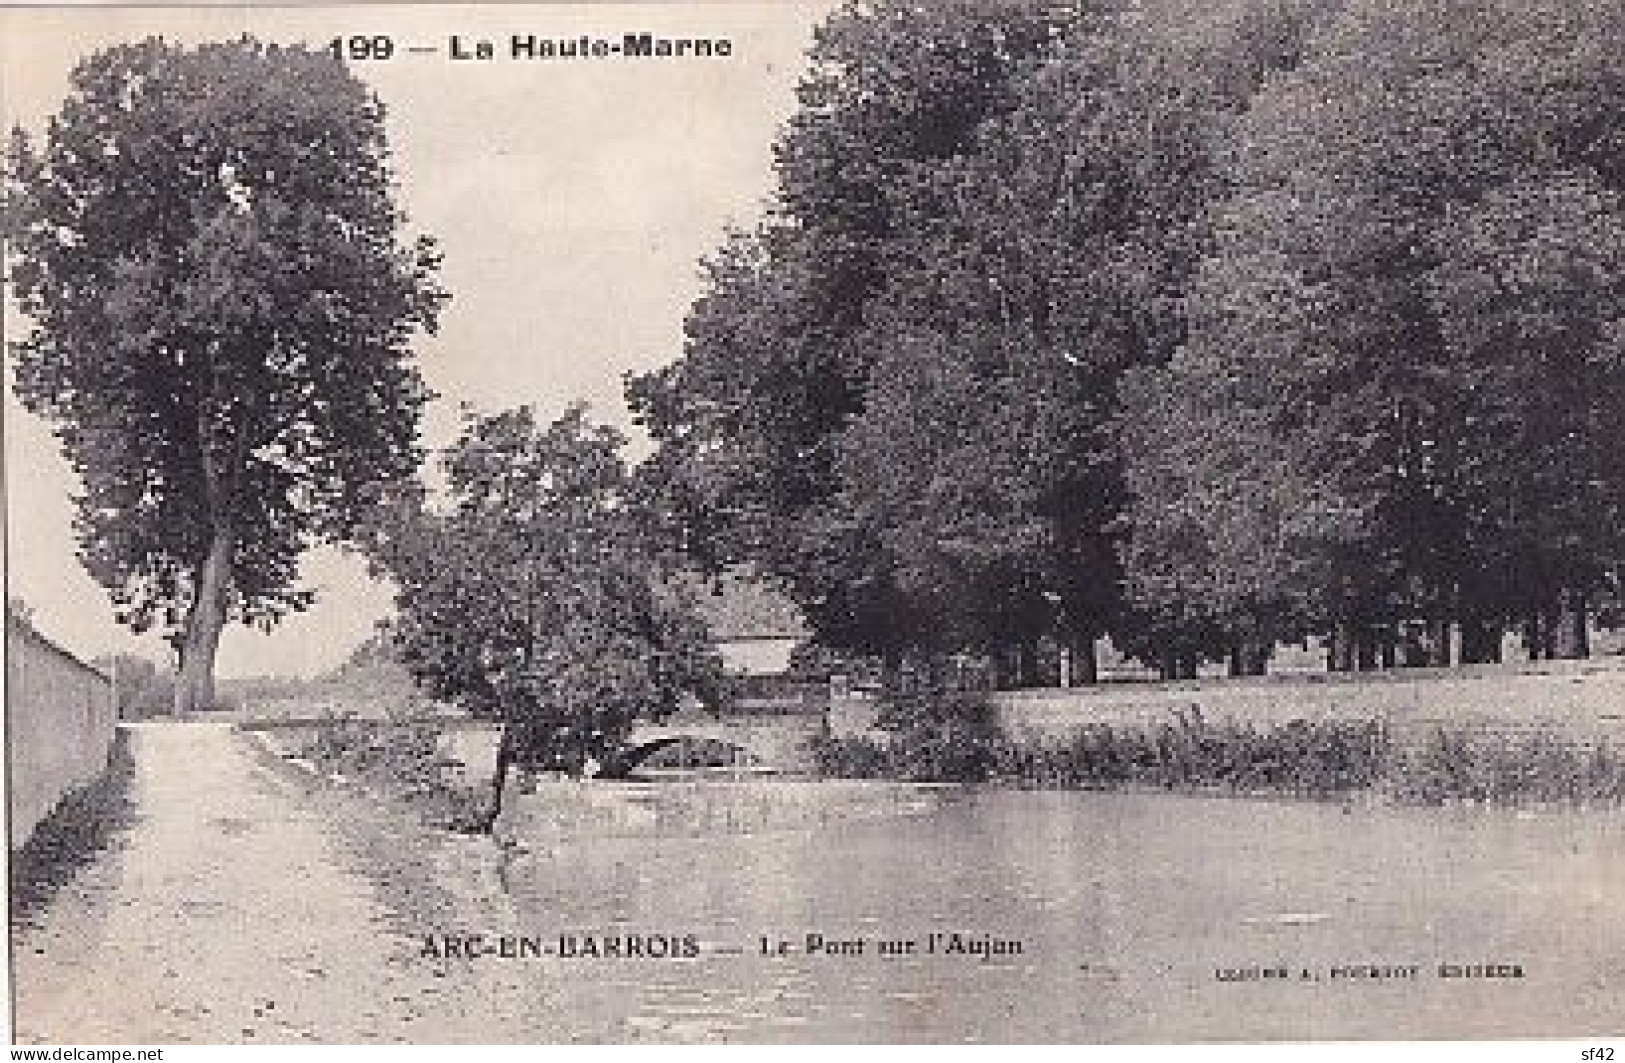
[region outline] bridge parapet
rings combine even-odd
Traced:
[[[747,763],[787,772],[807,771],[813,767],[809,742],[821,725],[821,716],[808,714],[765,717],[704,717],[672,718],[660,724],[645,724],[635,729],[628,737],[628,745],[633,748],[668,745],[687,740],[722,743],[742,750]]]

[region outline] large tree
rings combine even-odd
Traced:
[[[552,424],[540,425],[529,407],[470,419],[461,438],[446,452],[447,502],[437,507],[410,492],[379,506],[367,546],[378,567],[399,589],[393,635],[415,677],[433,697],[450,699],[504,725],[487,828],[498,812],[509,766],[524,759],[580,771],[589,757],[613,771],[626,736],[639,719],[663,717],[689,694],[715,706],[725,696],[721,662],[655,528],[633,498],[616,431],[589,423],[582,407],[573,407]]]
[[[865,321],[906,247],[897,237],[907,223],[907,193],[920,168],[971,150],[981,121],[1012,106],[1012,81],[1041,54],[1073,13],[1023,0],[922,6],[889,1],[874,5],[846,3],[818,31],[798,109],[776,147],[778,203],[759,231],[734,236],[708,263],[707,290],[689,312],[683,360],[631,383],[631,404],[661,446],[643,474],[685,519],[691,545],[721,561],[749,560],[784,583],[837,643],[862,643],[868,624],[839,601],[823,604],[832,591],[806,564],[808,513],[838,490],[839,434],[862,407],[864,387],[879,356]],[[853,606],[866,615],[874,601]]]
[[[1499,656],[1503,626],[1523,619],[1540,654],[1581,654],[1586,601],[1603,587],[1620,554],[1620,231],[1622,26],[1617,4],[1579,10],[1548,0],[1430,0],[1409,5],[1351,2],[1311,37],[1302,66],[1266,83],[1238,124],[1232,193],[1215,213],[1218,237],[1192,297],[1193,335],[1160,384],[1178,393],[1194,434],[1251,426],[1265,433],[1254,453],[1285,466],[1340,516],[1335,534],[1298,540],[1299,560],[1323,572],[1306,614],[1335,640],[1337,666],[1372,665],[1401,632],[1422,631],[1413,661],[1447,662],[1446,624],[1460,624],[1462,658],[1478,662]],[[1186,485],[1145,494],[1137,510],[1152,529],[1180,507]],[[1149,574],[1178,561],[1184,546],[1162,551],[1142,536],[1137,563]],[[1162,588],[1163,604],[1203,597],[1198,583]],[[1298,564],[1263,577],[1282,593]],[[1155,452],[1142,456],[1150,470],[1165,460]],[[1148,403],[1146,421],[1171,408]]]
[[[156,39],[101,51],[75,68],[69,96],[37,145],[14,131],[7,166],[7,224],[14,295],[35,329],[15,346],[18,393],[30,409],[50,419],[83,486],[76,519],[84,565],[112,594],[120,620],[137,630],[166,627],[181,656],[177,712],[213,701],[213,663],[223,626],[230,619],[267,626],[313,600],[297,583],[297,559],[309,544],[348,537],[368,496],[415,469],[418,412],[428,395],[407,353],[414,331],[433,329],[443,296],[433,281],[438,256],[428,240],[402,244],[380,102],[337,60],[323,53],[244,39],[187,49]]]
[[[1606,187],[1590,172],[1566,172],[1515,180],[1450,215],[1440,232],[1441,261],[1429,285],[1452,373],[1462,386],[1456,493],[1466,516],[1463,539],[1482,564],[1480,593],[1496,604],[1499,617],[1523,624],[1529,651],[1536,657],[1581,657],[1587,654],[1587,613],[1605,591],[1610,570],[1625,556],[1625,476],[1620,469],[1625,426],[1625,207],[1619,191]]]
[[[899,198],[898,252],[864,338],[882,357],[870,377],[864,410],[842,438],[845,500],[873,520],[901,575],[951,603],[941,626],[960,648],[1012,649],[1018,683],[1040,635],[1072,644],[1084,678],[1092,674],[1092,644],[1117,616],[1119,569],[1114,551],[1124,491],[1112,419],[1120,377],[1131,367],[1165,361],[1183,333],[1182,294],[1205,241],[1205,209],[1215,190],[1222,94],[1124,18],[1098,12],[1077,18],[1012,86],[1012,107],[983,121],[967,153],[916,168]]]
[[[709,288],[690,313],[685,357],[669,370],[634,383],[634,404],[662,446],[645,473],[664,483],[700,545],[751,558],[790,587],[825,643],[882,656],[1027,646],[1046,633],[1086,646],[1111,618],[1117,591],[1111,529],[1121,497],[1108,422],[1116,377],[1129,365],[1165,358],[1179,334],[1179,290],[1196,257],[1211,178],[1210,100],[1101,4],[954,4],[935,9],[892,3],[842,9],[820,33],[813,74],[778,153],[780,209],[759,234],[735,239],[712,263]]]

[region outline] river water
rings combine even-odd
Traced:
[[[761,780],[543,785],[505,817],[502,881],[516,916],[501,948],[527,952],[523,958],[488,958],[526,981],[539,1040],[998,1042],[1485,1038],[1619,1033],[1625,1026],[1625,826],[1619,813],[1430,809],[1135,794],[1035,792]]]

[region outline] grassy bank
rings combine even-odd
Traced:
[[[1160,791],[1184,793],[1329,798],[1363,795],[1407,804],[1478,803],[1503,806],[1558,804],[1586,806],[1625,804],[1625,744],[1600,733],[1546,719],[1514,723],[1510,716],[1395,721],[1381,713],[1278,720],[1222,717],[1187,702],[1153,718],[1094,720],[1066,731],[1015,726],[984,694],[956,693],[897,700],[882,708],[877,731],[837,736],[826,728],[811,740],[811,758],[818,778],[924,782],[980,782],[1027,789]],[[481,820],[490,799],[484,779],[453,771],[436,720],[410,720],[381,727],[377,721],[335,719],[281,735],[285,751],[408,806],[433,826],[467,830]]]
[[[824,732],[813,741],[814,756],[822,777],[977,782],[1041,789],[1157,789],[1177,792],[1322,798],[1365,793],[1416,805],[1461,801],[1505,805],[1545,804],[1614,805],[1625,799],[1625,758],[1605,739],[1584,739],[1549,724],[1512,728],[1467,724],[1438,724],[1397,737],[1380,718],[1293,719],[1282,723],[1214,721],[1195,706],[1181,707],[1161,722],[1084,724],[1065,737],[1034,731],[1013,735],[999,726],[996,709],[977,695],[955,694],[888,707],[881,713],[881,733],[839,736]]]
[[[377,721],[328,716],[320,725],[288,732],[278,739],[288,755],[305,759],[325,774],[339,776],[410,808],[431,826],[460,831],[472,830],[482,822],[489,807],[490,795],[449,781],[445,768],[449,765],[440,748],[440,725],[429,719],[408,720],[381,727]]]
[[[1511,732],[1462,727],[1433,727],[1420,741],[1390,750],[1380,782],[1391,797],[1410,803],[1437,804],[1456,799],[1497,805],[1551,804],[1618,805],[1625,801],[1625,757],[1605,738],[1584,742],[1549,724],[1525,731]]]

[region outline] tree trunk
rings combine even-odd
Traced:
[[[1270,651],[1270,646],[1256,640],[1244,640],[1231,647],[1228,655],[1227,672],[1230,677],[1253,677],[1266,675]]]
[[[1070,636],[1066,641],[1066,650],[1068,665],[1067,686],[1089,686],[1098,683],[1098,664],[1095,641],[1093,636]]]
[[[1020,641],[1009,647],[1010,673],[1009,689],[1030,689],[1041,685],[1038,672],[1039,661],[1036,644]]]
[[[1378,648],[1374,630],[1368,627],[1362,626],[1357,629],[1355,636],[1356,652],[1356,664],[1359,671],[1369,671],[1376,670],[1378,663]]]
[[[1007,649],[1002,643],[987,649],[985,658],[989,689],[994,691],[1007,689],[1009,681],[1009,666]]]
[[[1399,627],[1397,665],[1404,668],[1421,667],[1430,664],[1433,650],[1433,629],[1430,623],[1425,622],[1421,624],[1407,623]]]
[[[1550,655],[1546,640],[1546,632],[1542,614],[1539,609],[1532,608],[1525,616],[1522,625],[1524,646],[1530,661],[1537,661],[1545,659]]]
[[[882,655],[880,680],[882,698],[889,699],[896,698],[902,694],[902,660],[900,655],[894,651],[888,651]]]
[[[1536,623],[1538,637],[1539,659],[1546,660],[1556,659],[1561,629],[1563,625],[1563,615],[1560,601],[1555,598],[1539,608]]]
[[[493,776],[491,782],[492,796],[488,811],[476,826],[480,833],[489,834],[493,832],[496,820],[501,814],[507,777],[515,756],[514,745],[515,739],[512,725],[505,723],[501,731]]]
[[[231,528],[223,526],[215,530],[199,572],[194,599],[188,614],[179,671],[174,691],[173,709],[175,716],[212,708],[215,702],[214,669],[220,638],[224,627],[234,549],[234,537]]]
[[[1426,664],[1435,667],[1448,667],[1452,664],[1451,645],[1451,626],[1448,619],[1436,617],[1428,621],[1426,636]]]
[[[1483,619],[1468,617],[1461,621],[1462,641],[1460,655],[1462,664],[1500,663],[1501,658],[1501,631],[1499,626]]]
[[[1565,589],[1560,596],[1557,622],[1552,633],[1551,646],[1551,659],[1568,660],[1589,658],[1588,603],[1583,592]]]
[[[1354,670],[1357,662],[1357,648],[1358,638],[1356,625],[1349,620],[1339,620],[1331,633],[1328,651],[1328,670],[1335,672],[1346,672]]]
[[[1023,643],[1022,650],[1023,672],[1022,676],[1024,689],[1032,689],[1047,685],[1042,672],[1042,665],[1038,641],[1034,641]]]

